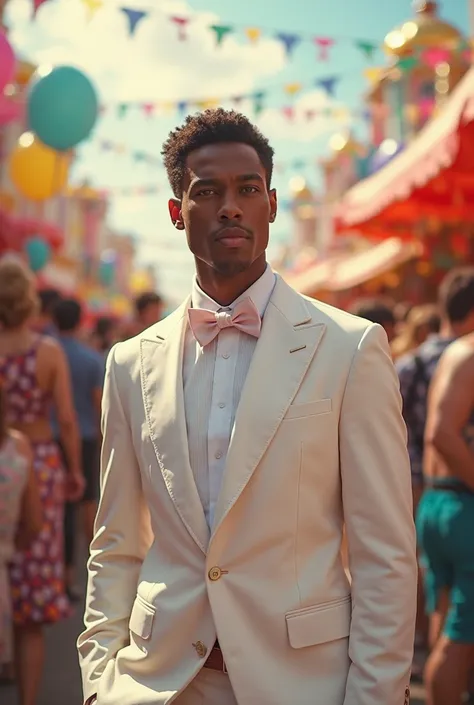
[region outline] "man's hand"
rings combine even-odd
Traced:
[[[83,473],[79,471],[68,473],[66,478],[65,497],[67,501],[71,502],[75,502],[79,501],[82,497],[84,493],[85,487],[85,479]]]

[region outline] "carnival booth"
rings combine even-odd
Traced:
[[[418,25],[388,35],[386,41],[391,42],[397,55],[396,68],[409,58],[414,59],[414,51],[430,51],[433,59],[432,80],[432,110],[419,131],[401,149],[395,148],[375,172],[348,190],[337,207],[337,230],[345,235],[349,232],[358,233],[374,241],[382,241],[389,237],[419,244],[420,257],[411,277],[405,279],[406,294],[416,301],[431,299],[440,280],[448,269],[459,264],[474,263],[474,68],[462,71],[466,53],[462,48],[464,40],[458,31],[437,17],[435,3],[426,3]],[[392,132],[388,139],[394,142],[396,136]]]

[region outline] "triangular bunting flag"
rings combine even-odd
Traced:
[[[231,102],[236,106],[239,106],[242,102],[243,101],[245,96],[237,95],[239,96],[234,96],[231,98]]]
[[[324,89],[328,96],[334,97],[336,90],[337,83],[341,79],[336,76],[332,76],[334,77],[329,77],[317,80],[316,85]]]
[[[291,57],[297,45],[300,43],[301,39],[299,35],[294,34],[278,33],[275,37],[284,44],[287,56]]]
[[[82,0],[82,2],[85,7],[87,14],[87,20],[89,21],[93,18],[95,14],[103,5],[103,0]]]
[[[125,117],[129,107],[129,105],[125,103],[122,103],[117,106],[118,117],[121,118]]]
[[[292,165],[293,169],[297,170],[301,170],[302,169],[306,166],[306,164],[305,160],[301,159],[296,159],[293,163]]]
[[[227,35],[233,31],[233,29],[231,26],[217,25],[211,25],[210,29],[215,33],[217,46],[219,46],[222,44],[223,40]]]
[[[364,75],[370,83],[375,84],[379,79],[383,71],[383,69],[373,67],[375,68],[369,68],[364,70]]]
[[[177,103],[177,107],[178,111],[182,114],[185,113],[188,107],[188,102],[186,101],[181,101]]]
[[[33,8],[32,16],[35,17],[39,9],[47,0],[32,0]]]
[[[408,57],[403,57],[399,59],[396,66],[404,73],[408,73],[413,67],[417,65],[418,61],[414,56],[406,56]]]
[[[364,55],[368,60],[372,60],[378,48],[378,45],[372,42],[364,41],[365,40],[360,40],[356,42],[356,46]]]
[[[294,118],[294,107],[292,106],[286,106],[282,108],[282,112],[285,117],[289,120],[293,120]]]
[[[297,82],[296,82],[285,85],[284,88],[285,92],[289,95],[295,95],[299,92],[300,92],[302,88],[302,84]]]
[[[189,18],[174,16],[170,18],[173,23],[177,26],[178,30],[178,39],[181,41],[186,41],[187,37],[186,29],[189,22]]]
[[[136,28],[139,22],[148,15],[148,11],[137,10],[129,8],[123,8],[122,6],[121,11],[127,16],[129,24],[129,32],[130,36],[134,35]]]
[[[318,60],[321,61],[327,61],[329,58],[329,49],[335,44],[334,40],[328,37],[315,37],[314,42],[319,49]]]
[[[153,115],[155,108],[155,104],[153,103],[146,103],[142,106],[144,114],[148,117],[150,117]]]
[[[264,103],[265,93],[263,92],[258,92],[253,95],[254,102],[253,108],[256,116],[257,115],[258,115],[263,111],[264,107]]]
[[[311,120],[314,119],[317,114],[317,111],[314,109],[309,109],[305,111],[305,116],[307,120]]]
[[[252,27],[250,27],[245,29],[245,33],[247,37],[251,43],[255,43],[260,39],[261,35],[261,30],[258,28]]]

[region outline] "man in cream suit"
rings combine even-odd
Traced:
[[[243,115],[218,109],[189,118],[164,144],[164,160],[175,198],[168,203],[174,228],[185,232],[197,269],[190,296],[175,312],[134,339],[118,344],[109,355],[104,396],[101,498],[91,550],[85,629],[78,641],[85,699],[103,705],[399,705],[408,704],[416,596],[416,564],[409,467],[398,386],[385,334],[379,326],[298,295],[265,263],[270,224],[276,218],[277,202],[271,183],[274,150]],[[347,535],[351,585],[340,556],[344,524]]]

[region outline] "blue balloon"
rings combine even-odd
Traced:
[[[43,143],[57,151],[65,151],[71,149],[88,137],[92,130],[97,119],[99,107],[97,94],[89,78],[79,70],[70,66],[60,66],[53,69],[46,75],[33,83],[28,95],[27,112],[29,127]]]
[[[34,272],[38,272],[44,268],[50,259],[51,251],[50,245],[40,237],[36,236],[26,240],[25,249],[30,269]]]

